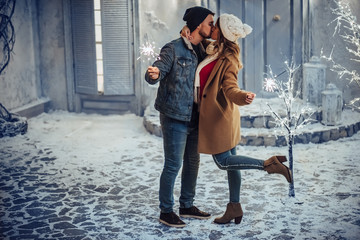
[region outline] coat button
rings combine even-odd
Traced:
[[[204,93],[203,98],[206,98],[206,94],[205,95]]]

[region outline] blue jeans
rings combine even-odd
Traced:
[[[183,165],[181,179],[181,192],[179,201],[181,208],[188,208],[193,206],[197,176],[199,167],[200,157],[197,150],[198,142],[198,115],[197,110],[195,107],[194,109],[191,122],[175,120],[160,113],[160,120],[162,129],[165,160],[163,170],[160,179],[160,185],[159,196],[161,212],[166,213],[172,212],[174,204],[173,191],[176,177],[182,165]]]
[[[213,159],[218,167],[223,170],[227,170],[229,188],[230,196],[230,202],[238,203],[240,200],[241,175],[240,170],[257,169],[264,170],[264,161],[259,159],[251,158],[246,156],[236,155],[236,147],[228,151],[221,153],[213,155]]]

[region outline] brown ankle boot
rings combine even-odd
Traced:
[[[264,162],[264,170],[265,170],[270,174],[275,173],[282,174],[287,180],[290,184],[292,181],[292,179],[290,171],[288,167],[281,163],[287,161],[285,156],[272,156],[272,157],[265,161]]]
[[[221,224],[225,224],[229,223],[232,219],[235,219],[235,224],[239,224],[241,222],[243,214],[242,208],[240,203],[228,203],[227,206],[226,210],[223,216],[219,218],[215,218],[214,223]]]

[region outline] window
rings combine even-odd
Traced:
[[[101,7],[100,0],[94,0],[94,8],[95,28],[95,33],[96,49],[96,53],[97,83],[97,89],[99,94],[103,94],[104,90],[104,85],[103,64],[102,43],[101,21]]]
[[[134,46],[132,10],[132,1],[116,0],[71,0],[72,14],[73,45],[74,57],[75,89],[77,93],[94,95],[100,93],[106,95],[132,96],[135,94],[134,73]]]

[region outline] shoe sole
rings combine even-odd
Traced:
[[[212,218],[210,217],[212,216],[206,216],[208,217],[203,216],[199,216],[189,215],[184,215],[180,214],[180,217],[187,218],[194,218],[203,220],[208,219]]]
[[[169,224],[169,223],[164,221],[160,219],[159,218],[159,222],[164,224],[165,225],[172,227],[176,227],[179,228],[187,226],[185,225],[187,224],[176,224],[178,225],[173,224]]]

